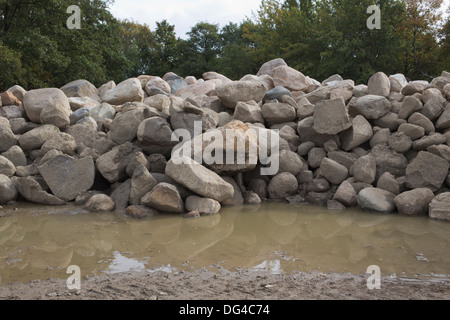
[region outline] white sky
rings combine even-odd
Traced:
[[[197,22],[204,21],[211,23],[218,24],[222,27],[230,22],[240,23],[247,17],[252,17],[252,13],[256,13],[262,0],[168,0],[164,1],[156,0],[115,0],[115,2],[110,8],[113,15],[120,19],[126,19],[133,20],[139,23],[149,25],[151,30],[155,30],[157,21],[159,22],[165,19],[171,24],[175,26],[176,36],[186,39],[186,34]],[[450,0],[444,0],[443,11],[448,7]]]
[[[156,23],[166,19],[170,24],[175,25],[175,30],[178,37],[187,38],[186,34],[197,22],[204,21],[211,23],[218,24],[222,27],[231,22],[239,23],[247,17],[252,17],[252,11],[256,13],[262,0],[168,0],[164,1],[156,0],[115,0],[115,2],[110,8],[111,12],[116,18],[133,20],[139,23],[149,25],[151,30],[155,30]]]

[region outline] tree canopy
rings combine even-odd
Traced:
[[[17,83],[28,89],[43,87],[59,87],[74,79],[86,79],[98,86],[110,80],[119,81],[143,74],[162,76],[171,70],[182,76],[192,75],[198,77],[207,71],[216,71],[236,80],[247,74],[256,72],[261,64],[271,59],[281,57],[291,66],[312,77],[321,80],[336,73],[359,82],[365,82],[374,72],[381,71],[390,74],[401,72],[412,79],[427,79],[439,75],[442,70],[450,70],[450,30],[449,15],[443,16],[441,10],[442,0],[262,0],[260,7],[253,17],[248,17],[240,23],[230,23],[224,26],[202,21],[193,26],[184,40],[175,34],[175,26],[165,20],[156,22],[156,28],[152,31],[149,25],[115,18],[108,9],[112,0],[79,0],[75,3],[81,8],[81,29],[69,29],[66,24],[68,17],[67,8],[75,2],[73,0],[0,0],[0,92]],[[366,23],[370,15],[366,9],[374,3],[380,7],[381,29],[369,29]]]

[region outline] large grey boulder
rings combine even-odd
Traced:
[[[65,94],[68,98],[73,97],[88,97],[96,101],[100,101],[101,100],[99,96],[97,88],[91,83],[89,81],[82,79],[78,80],[76,80],[69,83],[60,88]]]
[[[185,206],[187,211],[190,212],[195,210],[199,210],[200,215],[212,215],[216,214],[220,211],[221,207],[220,203],[217,201],[213,199],[209,198],[204,198],[196,196],[191,196],[186,199]]]
[[[334,195],[333,199],[339,201],[339,202],[347,207],[352,207],[356,205],[357,201],[357,195],[355,190],[351,183],[347,181],[343,181],[336,191],[335,195]]]
[[[310,142],[314,143],[317,147],[322,147],[324,143],[335,137],[335,136],[327,134],[319,134],[314,128],[314,120],[312,115],[298,122],[297,130],[300,138],[303,142]],[[350,128],[344,132],[352,129]]]
[[[352,127],[340,133],[339,135],[341,142],[341,146],[345,151],[349,151],[355,148],[368,141],[372,138],[373,134],[372,126],[370,124],[363,116],[359,115],[352,120]]]
[[[71,110],[68,98],[61,89],[51,88],[45,88],[43,89],[30,90],[25,95],[23,103],[27,116],[32,122],[39,123],[43,120],[47,123],[50,121],[54,121],[65,123],[69,116]],[[45,108],[45,112],[42,119],[41,114]],[[52,115],[52,112],[56,112],[56,115]],[[67,111],[67,118],[65,117]]]
[[[285,123],[294,120],[296,117],[296,112],[295,108],[288,104],[284,103],[265,103],[262,108],[262,115],[264,119],[265,119],[269,126],[276,124]]]
[[[12,147],[13,146],[17,144],[17,139],[9,126],[4,125],[0,125],[0,152],[6,151]]]
[[[281,58],[277,58],[269,61],[263,64],[260,68],[257,74],[257,76],[267,75],[271,77],[275,76],[274,75],[274,69],[280,66],[287,66],[286,62]]]
[[[411,216],[423,215],[427,215],[429,210],[429,205],[434,197],[433,193],[430,189],[426,188],[419,188],[404,192],[395,197],[394,200],[399,214]]]
[[[94,212],[105,212],[114,210],[115,206],[114,202],[111,198],[104,194],[98,194],[94,195],[85,203],[83,207],[88,210]]]
[[[103,177],[111,183],[114,183],[127,177],[126,170],[131,158],[136,151],[139,151],[138,148],[129,142],[115,147],[112,150],[102,155],[96,160],[96,164],[97,168]]]
[[[55,157],[48,161],[38,168],[41,175],[54,195],[61,199],[68,201],[75,200],[77,196],[84,192],[89,190],[93,186],[95,177],[95,168],[93,159],[90,157],[76,159],[67,155],[61,155]]]
[[[19,143],[20,147],[24,150],[30,150],[37,149],[41,148],[44,143],[54,137],[58,135],[60,131],[56,126],[52,125],[43,125],[27,132],[25,134],[21,135],[19,139]]]
[[[139,126],[144,119],[144,109],[135,109],[122,113],[118,114],[114,119],[110,126],[109,136],[111,140],[119,144],[132,141],[136,138],[137,134],[137,130]]]
[[[56,150],[69,155],[73,155],[76,153],[77,145],[74,137],[66,133],[61,132],[51,138],[44,143],[41,148],[42,153],[45,154],[51,150]]]
[[[375,180],[376,176],[376,161],[372,153],[364,156],[357,159],[351,170],[351,173],[357,182],[363,182],[369,184],[373,184]]]
[[[324,177],[331,183],[335,185],[340,185],[348,176],[348,169],[344,166],[328,158],[323,158],[321,162],[320,168]]]
[[[166,183],[159,183],[148,193],[142,197],[141,204],[145,205],[155,209],[163,212],[180,213],[184,213],[184,204],[176,187],[170,184]]]
[[[440,116],[436,123],[436,128],[439,129],[444,130],[450,128],[450,104],[447,104],[444,110]],[[450,84],[449,87],[450,89]]]
[[[436,155],[422,150],[411,163],[409,163],[406,169],[406,186],[411,189],[421,188],[425,187],[430,189],[433,192],[438,190],[443,184],[448,173],[449,167],[448,161]]]
[[[66,203],[61,199],[44,191],[40,185],[36,180],[31,177],[12,177],[11,180],[14,184],[19,194],[28,201],[39,204],[50,205],[62,205]]]
[[[0,174],[6,175],[6,176],[10,177],[14,175],[16,171],[16,169],[13,163],[8,159],[3,156],[0,156]]]
[[[225,181],[218,175],[200,164],[185,156],[177,160],[176,164],[172,158],[166,165],[166,174],[177,182],[201,196],[214,199],[221,202],[230,198],[233,197],[234,191],[233,186]]]
[[[450,192],[446,192],[438,195],[432,200],[429,206],[429,216],[432,218],[437,219],[446,220],[450,221]]]
[[[366,188],[362,190],[358,193],[357,200],[358,204],[361,208],[365,210],[383,213],[389,213],[395,211],[395,205],[394,201],[395,195],[388,191],[376,188],[369,187],[371,188]]]
[[[145,151],[151,154],[156,153],[166,155],[170,155],[174,146],[178,143],[173,141],[172,140],[172,133],[173,133],[169,124],[164,118],[158,117],[153,117],[140,122],[142,123],[138,126],[137,135],[140,147]]]
[[[234,114],[234,118],[235,120],[239,120],[245,123],[247,122],[252,123],[264,123],[264,119],[262,115],[262,111],[258,104],[254,101],[250,101],[246,102],[238,102],[235,109]]]
[[[279,168],[278,173],[284,172],[288,172],[296,176],[298,174],[302,171],[305,165],[304,164],[301,157],[296,153],[292,151],[288,150],[281,150],[279,154]]]
[[[373,95],[377,95],[385,97],[388,97],[390,93],[391,89],[390,81],[388,76],[382,72],[377,72],[369,78],[368,83],[368,93]]]
[[[142,102],[144,98],[144,92],[142,89],[141,82],[136,78],[131,78],[126,80],[125,80],[106,92],[103,97],[103,101],[112,105],[119,105],[124,104],[127,102]]]
[[[383,96],[373,95],[369,94],[355,99],[354,103],[350,103],[350,112],[354,111],[354,113],[362,115],[367,119],[375,120],[380,118],[388,113],[391,109],[391,105],[389,101]]]
[[[260,102],[263,98],[266,92],[265,86],[262,83],[253,81],[234,81],[224,84],[222,84],[216,87],[216,91],[217,95],[221,100],[224,106],[230,109],[234,109],[239,101],[245,102],[253,100],[253,101]]]
[[[387,146],[381,144],[375,146],[371,151],[371,153],[375,159],[376,165],[376,181],[383,173],[387,172],[391,173],[394,177],[400,177],[405,175],[406,169],[408,162],[405,156],[394,151]]]
[[[268,186],[268,195],[270,199],[283,199],[296,193],[298,188],[298,182],[295,176],[288,172],[278,173],[269,183]]]
[[[281,65],[273,69],[273,82],[275,87],[280,86],[284,87],[289,90],[294,91],[301,91],[306,89],[313,84],[310,78],[306,77],[300,72],[288,66]]]
[[[8,176],[4,175],[5,174],[0,174],[0,204],[4,204],[10,201],[12,201],[16,200],[17,194],[17,190],[15,186]]]
[[[26,166],[27,164],[27,159],[25,154],[22,149],[18,146],[13,146],[3,153],[2,152],[2,156],[6,158],[10,161],[12,162],[15,167],[22,166]]]
[[[323,134],[328,134],[333,135],[345,130],[351,127],[352,123],[349,118],[344,101],[343,99],[339,98],[337,99],[321,101],[315,105],[314,120],[314,128],[318,133]]]
[[[154,177],[150,174],[146,167],[141,165],[135,170],[131,180],[131,191],[129,201],[130,205],[137,205],[141,204],[141,200],[143,196],[152,190],[158,183]]]
[[[422,102],[414,96],[406,96],[403,101],[401,105],[401,107],[398,114],[398,118],[401,119],[408,119],[409,116],[415,112],[417,112],[421,110],[423,106],[422,107]]]

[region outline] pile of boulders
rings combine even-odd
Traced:
[[[189,217],[217,214],[223,206],[258,204],[265,200],[286,201],[293,204],[308,203],[339,209],[358,206],[363,209],[382,213],[395,212],[405,215],[428,215],[433,218],[450,220],[450,177],[449,172],[450,150],[450,73],[445,72],[431,81],[409,81],[401,74],[388,76],[381,72],[374,74],[365,86],[335,74],[321,83],[288,66],[283,59],[275,59],[264,64],[256,75],[247,75],[237,82],[215,72],[207,72],[199,79],[168,73],[162,78],[144,75],[115,84],[112,80],[98,88],[85,80],[72,81],[61,88],[46,88],[27,91],[17,85],[0,94],[0,204],[24,200],[39,204],[58,205],[73,202],[93,211],[122,210],[133,217],[149,217],[161,212],[185,214]],[[253,150],[267,149],[268,143],[260,139],[260,132],[275,134],[278,140],[277,149],[269,148],[267,156],[277,157],[278,170],[270,175],[261,173],[271,165],[259,152],[251,162]],[[231,152],[231,160],[243,155],[232,148],[242,143],[245,162],[218,163],[193,159],[211,149],[224,155]],[[175,161],[174,152],[183,146],[201,143],[199,148]],[[218,142],[210,137],[230,131],[234,133],[234,138]]]

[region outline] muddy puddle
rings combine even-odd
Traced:
[[[118,213],[89,213],[76,206],[44,207],[28,204],[17,204],[3,207],[0,219],[0,284],[12,282],[27,282],[34,279],[67,278],[66,270],[69,265],[79,265],[82,277],[136,270],[161,270],[169,272],[184,270],[194,270],[204,267],[214,271],[219,266],[231,271],[242,268],[274,272],[313,271],[364,274],[370,265],[379,265],[382,275],[394,274],[408,276],[437,276],[450,274],[450,223],[432,220],[426,217],[405,217],[394,214],[379,214],[363,212],[359,210],[331,211],[315,206],[295,206],[282,203],[266,203],[260,206],[247,206],[221,209],[221,214],[197,219],[185,219],[178,215],[167,214],[143,220],[135,220]]]

